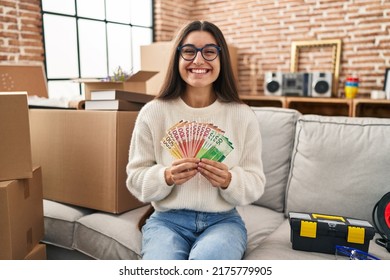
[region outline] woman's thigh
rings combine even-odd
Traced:
[[[152,216],[142,228],[142,259],[157,260],[183,260],[188,259],[189,252],[191,248],[191,243],[185,235],[186,234],[185,230],[179,229],[174,224],[165,222],[167,221]]]
[[[241,259],[246,249],[247,243],[247,231],[241,217],[236,216],[211,225],[201,233],[197,240],[195,242],[189,255],[189,259],[208,260],[236,260]]]

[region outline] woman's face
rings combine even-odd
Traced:
[[[214,60],[210,61],[205,60],[202,55],[201,52],[197,52],[195,59],[191,61],[184,60],[180,55],[179,58],[179,72],[182,79],[190,86],[198,88],[205,87],[210,87],[213,83],[218,77],[220,72],[220,61],[219,54]],[[202,48],[206,45],[212,44],[217,45],[215,38],[208,32],[202,31],[193,31],[187,35],[187,36],[184,40],[182,45],[190,44],[195,46],[197,48]]]

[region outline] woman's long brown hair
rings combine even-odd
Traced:
[[[140,219],[138,223],[138,228],[141,232],[143,226],[145,225],[147,219],[153,214],[154,210],[154,209],[152,205],[149,206],[149,207]]]

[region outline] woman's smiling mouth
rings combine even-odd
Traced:
[[[209,73],[209,69],[199,68],[195,68],[193,69],[189,69],[190,72],[196,74],[206,74],[208,71]]]

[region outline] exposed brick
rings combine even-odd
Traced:
[[[235,1],[207,0],[176,1],[172,0],[155,0],[154,22],[155,26],[155,41],[168,41],[173,39],[179,27],[185,22],[195,19],[210,20],[217,24],[224,33],[227,41],[238,48],[239,89],[241,94],[250,94],[250,72],[249,65],[243,61],[245,57],[251,57],[258,65],[259,76],[257,80],[257,88],[261,94],[264,80],[262,76],[265,71],[289,71],[291,58],[291,45],[292,41],[332,39],[339,38],[343,41],[340,78],[339,82],[341,86],[349,73],[358,73],[361,78],[361,84],[358,95],[366,96],[374,89],[381,89],[384,81],[384,71],[390,64],[390,1],[376,0],[319,0],[294,1],[288,0],[268,1],[239,0]],[[34,62],[43,60],[42,24],[39,0],[26,0],[20,1],[0,0],[0,41],[2,48],[0,52],[0,60]],[[299,65],[302,69],[317,69],[330,63],[326,52],[318,53],[301,53]],[[339,93],[343,90],[340,85]]]
[[[0,52],[5,53],[18,53],[20,49],[15,47],[0,47]]]
[[[17,5],[16,1],[0,1],[0,5],[1,7],[5,7],[16,8],[16,4]]]
[[[239,71],[240,93],[249,94],[249,66],[241,62],[245,55],[254,57],[261,62],[262,72],[289,70],[291,42],[301,40],[315,40],[340,38],[343,42],[342,51],[342,63],[339,84],[342,84],[348,74],[352,72],[357,72],[369,79],[374,74],[372,69],[378,69],[379,65],[389,65],[390,60],[389,51],[383,52],[390,47],[390,5],[388,1],[375,0],[323,1],[308,0],[304,2],[300,1],[253,1],[245,0],[220,2],[214,6],[214,1],[198,0],[192,8],[191,13],[188,18],[198,18],[212,21],[222,28],[228,41],[233,42],[239,49],[238,65]],[[379,88],[383,83],[383,75],[376,76],[368,87],[363,84],[360,90],[361,94],[369,94],[371,85]],[[319,67],[315,65],[324,62],[317,57],[304,58],[302,68]],[[167,1],[157,0],[162,9],[168,6]],[[258,89],[262,88],[263,79],[259,78]],[[158,18],[164,23],[165,16]],[[155,11],[161,16],[161,10]],[[164,29],[164,34],[170,30]],[[156,39],[160,36],[156,33]]]
[[[5,38],[11,38],[15,39],[19,37],[19,34],[16,32],[10,32],[4,31],[0,31],[0,37]]]

